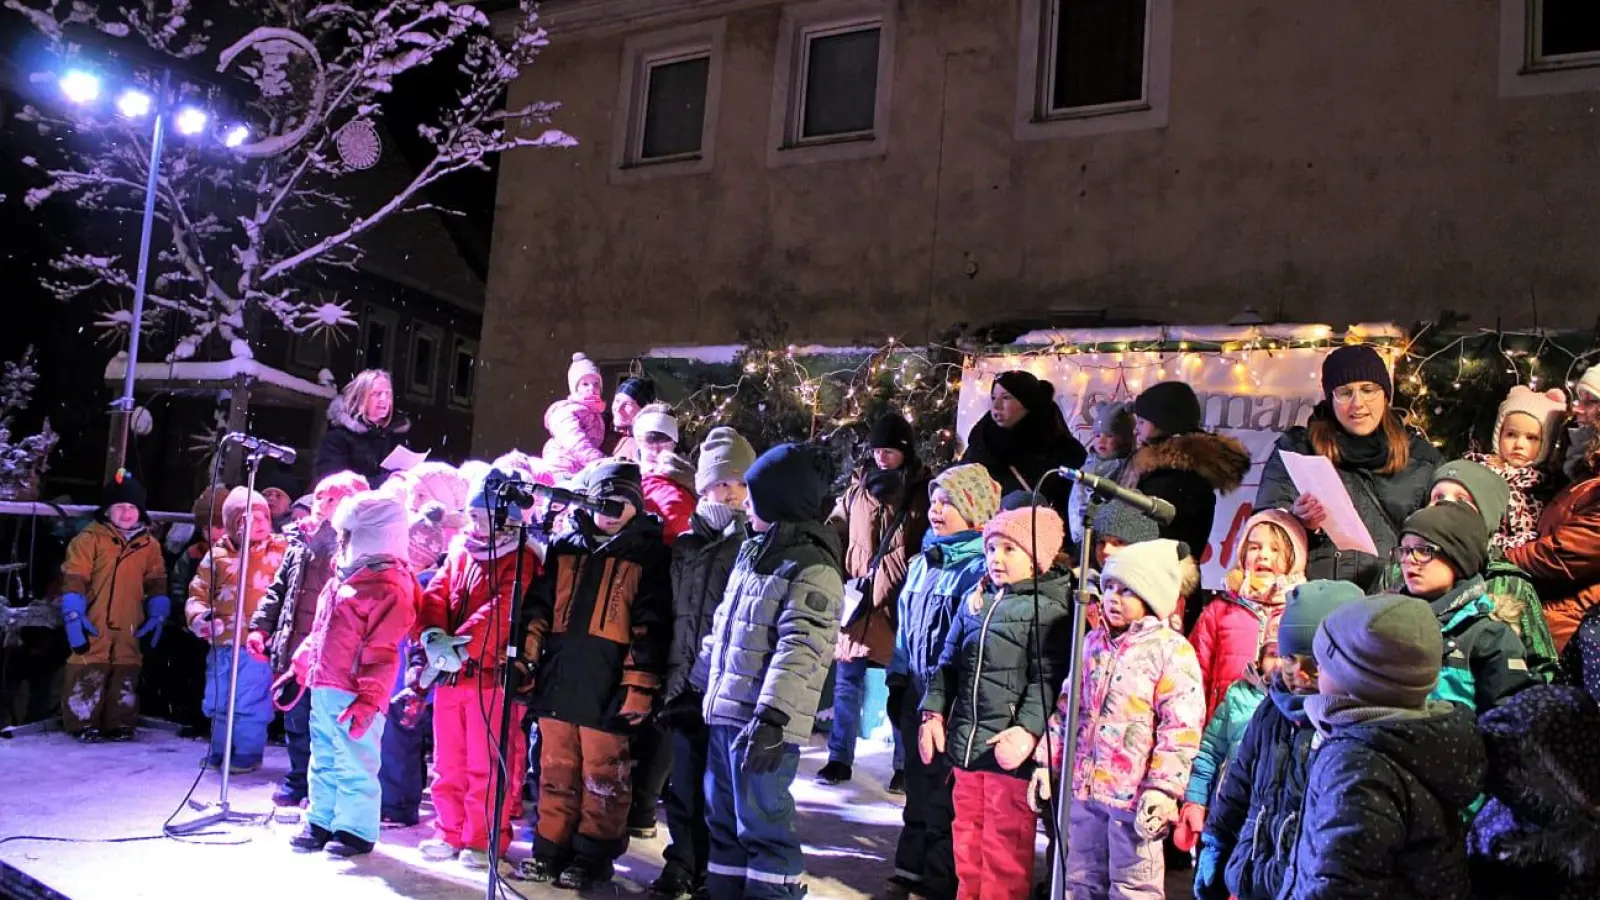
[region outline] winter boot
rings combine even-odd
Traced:
[[[657,825],[654,808],[641,809],[634,807],[630,809],[627,831],[630,837],[642,840],[651,840],[657,836]]]
[[[557,880],[563,874],[564,864],[559,860],[543,856],[535,855],[522,860],[515,869],[514,876],[518,880],[536,883],[549,883]]]
[[[276,807],[299,807],[306,799],[306,794],[301,791],[296,791],[281,784],[274,792],[271,798],[272,804]]]
[[[566,890],[583,891],[611,881],[614,873],[612,863],[608,861],[585,859],[580,857],[567,867],[555,881],[555,887]]]
[[[475,871],[487,871],[490,863],[489,855],[484,851],[467,848],[460,851],[457,859],[463,867]]]
[[[345,831],[339,831],[334,833],[332,841],[326,845],[325,849],[330,856],[346,859],[370,853],[375,847],[374,842],[366,840]]]
[[[420,843],[418,849],[425,860],[437,862],[456,859],[462,851],[458,848],[439,838],[431,838]]]
[[[889,794],[894,795],[902,796],[906,794],[905,777],[903,770],[895,770],[892,775],[886,786],[886,790]]]
[[[672,900],[692,900],[697,885],[687,872],[679,865],[669,862],[663,869],[661,873],[650,885],[650,889],[655,895]]]
[[[105,734],[105,739],[114,742],[129,742],[136,739],[136,732],[134,728],[125,726],[108,730]]]
[[[301,832],[290,840],[291,848],[298,852],[314,852],[322,850],[334,839],[334,834],[326,829],[308,822]]]
[[[851,781],[853,776],[852,766],[835,761],[831,761],[820,769],[815,777],[816,782],[828,785],[836,785]]]
[[[76,735],[77,739],[80,743],[89,744],[100,743],[105,739],[100,729],[92,727],[87,727]]]

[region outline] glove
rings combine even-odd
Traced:
[[[166,595],[155,595],[145,599],[144,605],[146,617],[144,621],[135,633],[135,638],[140,639],[150,635],[150,644],[152,648],[158,645],[168,618],[171,613],[171,601]]]
[[[1029,808],[1037,814],[1043,814],[1049,807],[1049,802],[1052,796],[1051,789],[1050,771],[1045,767],[1037,767],[1030,777],[1028,796]]]
[[[421,720],[426,704],[426,698],[422,693],[408,687],[396,694],[391,700],[391,709],[397,725],[408,729],[415,728]]]
[[[403,680],[404,687],[409,690],[420,694],[426,692],[421,685],[421,679],[427,664],[426,653],[418,648],[412,648],[407,656]]]
[[[252,630],[245,637],[245,648],[251,656],[259,660],[265,661],[268,657],[266,646],[267,635],[260,631]]]
[[[208,611],[196,619],[191,626],[191,632],[201,639],[208,642],[213,641],[227,630],[227,623],[216,618],[213,612]]]
[[[61,605],[64,627],[73,654],[83,654],[89,649],[89,638],[99,636],[99,631],[87,618],[89,603],[85,595],[75,592],[63,594]]]
[[[1178,806],[1175,800],[1163,792],[1148,788],[1140,794],[1135,810],[1134,831],[1143,840],[1151,841],[1159,839],[1166,833],[1168,826],[1178,819]]]
[[[943,716],[935,713],[924,713],[924,719],[918,731],[918,746],[920,758],[925,765],[931,765],[935,756],[944,752],[946,739]]]
[[[907,681],[904,676],[896,675],[889,677],[886,682],[888,693],[886,704],[886,712],[890,723],[897,728],[904,712],[904,703],[907,690]]]
[[[987,741],[987,745],[993,746],[997,762],[1004,771],[1013,771],[1017,769],[1033,755],[1038,739],[1025,729],[1019,726],[1011,726]]]
[[[703,697],[699,692],[690,690],[676,696],[656,715],[657,723],[661,728],[686,733],[696,732],[705,726],[702,709]]]
[[[1184,803],[1181,809],[1178,821],[1173,834],[1173,843],[1181,852],[1191,852],[1198,841],[1204,827],[1206,807],[1193,803]]]
[[[787,723],[787,715],[774,710],[758,710],[755,716],[741,731],[734,741],[734,746],[744,745],[742,770],[749,775],[766,774],[777,771],[783,760],[786,746],[783,729]]]
[[[379,708],[366,698],[357,697],[338,718],[337,722],[349,725],[349,735],[354,740],[360,740],[367,732],[380,712]]]
[[[625,690],[623,701],[617,713],[617,718],[626,728],[636,728],[643,724],[651,712],[653,698],[651,694],[633,686],[627,686]]]
[[[535,675],[534,666],[524,659],[519,658],[512,661],[512,665],[515,671],[515,692],[519,700],[527,702],[535,689]]]

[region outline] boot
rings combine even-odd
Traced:
[[[299,791],[280,785],[273,793],[271,800],[274,807],[299,807],[306,799],[306,795],[303,791]]]
[[[853,776],[852,766],[838,762],[831,761],[819,770],[814,779],[819,783],[829,785],[835,785],[851,781]]]
[[[339,831],[334,833],[332,841],[326,845],[325,849],[330,856],[346,859],[370,853],[375,847],[374,842],[366,840],[345,831]]]
[[[555,881],[555,887],[566,890],[585,891],[595,886],[609,882],[614,874],[612,864],[608,861],[589,860],[580,857],[567,867]]]
[[[557,880],[563,873],[564,866],[560,861],[547,857],[535,855],[522,860],[514,870],[514,877],[518,880],[536,883],[549,883]]]
[[[334,839],[334,835],[331,831],[308,822],[300,833],[290,840],[291,848],[298,852],[314,852],[322,850]]]

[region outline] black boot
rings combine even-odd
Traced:
[[[815,780],[821,784],[835,785],[851,781],[853,776],[852,766],[838,762],[831,761],[818,771]]]
[[[589,860],[580,857],[567,867],[555,881],[555,886],[561,889],[583,891],[595,886],[609,882],[613,876],[613,866],[609,861]]]
[[[559,860],[550,857],[535,855],[521,861],[515,870],[514,877],[519,880],[534,883],[549,883],[555,881],[563,874],[564,864]]]
[[[370,853],[374,848],[374,842],[366,840],[345,831],[336,831],[333,836],[333,840],[325,846],[326,852],[331,856],[346,859]]]
[[[326,829],[307,822],[300,834],[290,839],[291,848],[299,852],[313,852],[320,851],[334,839],[334,834]]]

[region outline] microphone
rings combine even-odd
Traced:
[[[1094,494],[1103,498],[1117,500],[1130,506],[1161,524],[1171,524],[1176,514],[1176,508],[1167,500],[1137,491],[1122,485],[1113,480],[1068,467],[1061,467],[1057,471],[1065,477],[1083,484]]]
[[[222,437],[222,445],[237,444],[247,451],[277,460],[285,465],[293,465],[298,452],[293,448],[272,442],[241,432],[229,432]]]
[[[620,517],[626,509],[622,501],[610,498],[596,500],[583,493],[561,488],[514,479],[508,479],[499,485],[497,492],[502,501],[530,507],[538,497],[546,497],[552,505],[575,507],[612,518]]]

